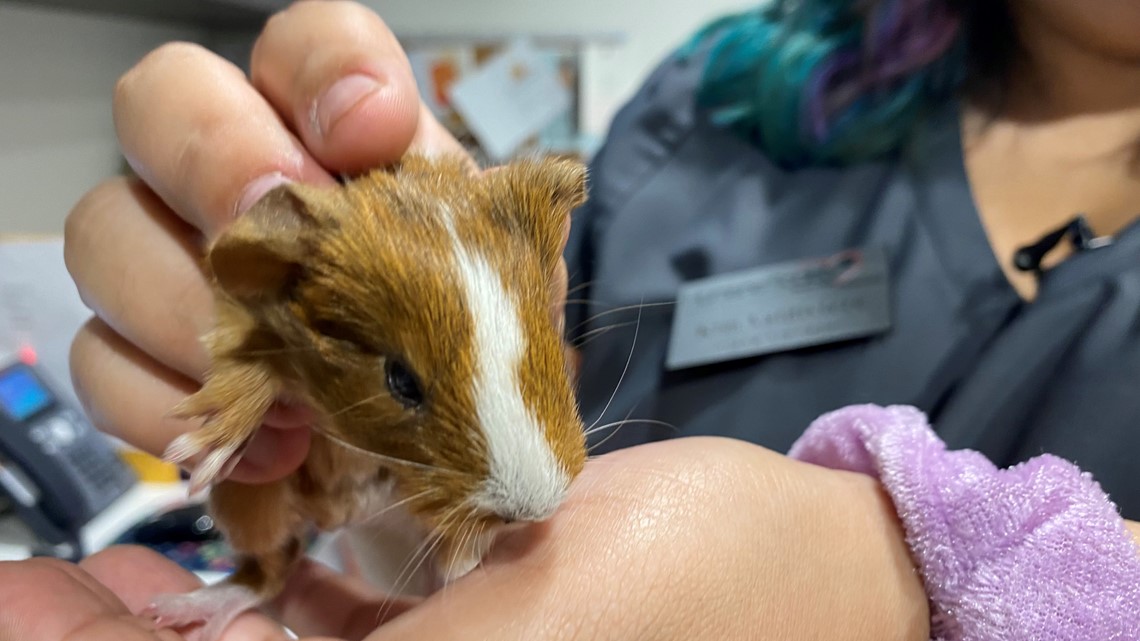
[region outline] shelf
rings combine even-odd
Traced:
[[[288,5],[290,0],[8,0],[14,3],[31,6],[113,17],[138,19],[218,30],[259,30],[272,13]]]

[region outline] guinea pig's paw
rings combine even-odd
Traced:
[[[191,489],[192,493],[228,476],[261,424],[276,395],[275,387],[263,380],[261,385],[248,384],[249,372],[241,367],[219,367],[218,372],[209,378],[202,389],[188,397],[171,410],[170,417],[188,420],[203,420],[200,427],[177,438],[169,445],[163,456],[164,460],[174,463],[182,463],[196,456],[203,456],[195,465],[191,477]]]
[[[217,641],[225,630],[240,614],[258,607],[262,601],[253,590],[242,586],[223,583],[202,588],[190,593],[163,595],[156,598],[142,614],[152,619],[158,627],[180,630],[187,641]]]
[[[208,445],[203,435],[197,432],[191,432],[179,436],[170,443],[162,455],[163,460],[172,463],[180,463],[189,459],[203,451]]]
[[[190,494],[194,494],[218,481],[226,479],[237,464],[249,443],[249,439],[239,442],[218,442],[203,430],[182,435],[171,442],[163,456],[164,460],[173,463],[181,463],[205,451],[205,456],[192,468],[189,485]]]
[[[172,416],[179,418],[193,418],[205,416],[205,422],[197,429],[179,436],[170,443],[163,455],[164,460],[171,463],[183,463],[197,456],[203,456],[191,469],[190,490],[193,494],[227,477],[236,465],[260,423],[262,416],[249,412],[226,410],[215,411],[206,409],[202,399],[205,395],[204,390],[187,399],[172,411]]]

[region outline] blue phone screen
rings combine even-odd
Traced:
[[[0,405],[8,415],[19,421],[23,421],[30,417],[51,404],[52,399],[49,392],[25,366],[17,366],[0,373]]]

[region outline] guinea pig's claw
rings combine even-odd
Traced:
[[[224,480],[235,468],[251,439],[232,444],[224,443],[215,443],[212,447],[208,447],[208,434],[201,430],[181,435],[173,441],[164,452],[163,460],[173,463],[181,463],[202,452],[206,452],[206,456],[192,468],[190,480],[190,494],[195,494],[219,481]]]
[[[232,471],[238,462],[245,448],[243,443],[233,446],[222,446],[210,451],[205,457],[191,472],[189,488],[190,494],[196,494],[217,482],[225,479]]]
[[[192,457],[201,451],[204,445],[198,436],[198,432],[190,432],[179,436],[170,443],[164,452],[162,457],[164,461],[172,463],[180,463],[185,461]]]

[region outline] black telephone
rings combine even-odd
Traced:
[[[37,553],[76,559],[87,553],[80,544],[80,528],[138,482],[135,474],[117,455],[110,443],[90,425],[81,412],[72,407],[53,391],[31,361],[0,361],[0,491],[14,507],[19,518],[25,522],[43,545]]]

